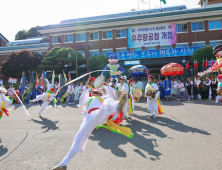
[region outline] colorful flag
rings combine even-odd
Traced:
[[[208,60],[206,60],[206,67],[208,67]]]
[[[42,76],[40,78],[40,86],[44,87],[43,88],[43,92],[45,92],[46,91],[44,77],[44,72],[42,72]]]
[[[60,103],[63,103],[65,98],[67,97],[67,91],[68,87],[66,86],[65,86],[61,89],[60,90],[58,93],[58,101],[60,101]],[[65,83],[65,82],[62,75],[60,73],[59,78],[59,88],[63,86]]]
[[[71,76],[69,71],[69,81],[71,81]]]
[[[30,99],[30,98],[32,94],[36,89],[35,82],[34,84],[34,79],[33,72],[32,72],[29,84],[29,87],[27,93],[26,99]]]
[[[35,85],[36,87],[39,82],[38,77],[38,73],[36,73],[36,83]]]
[[[52,78],[51,84],[54,85],[54,78],[55,76],[54,71],[53,69]]]
[[[67,78],[65,73],[63,69],[63,74],[65,83],[67,83]]]
[[[204,68],[205,64],[204,59],[202,65]]]
[[[166,0],[159,0],[162,2],[165,4],[166,4]]]
[[[20,96],[22,96],[21,99],[22,101],[24,97],[25,83],[25,76],[23,71],[22,79],[21,80],[22,82],[21,83],[22,85],[21,92]]]

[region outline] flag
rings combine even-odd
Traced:
[[[65,73],[63,69],[63,74],[65,83],[67,83],[67,78]]]
[[[71,81],[71,76],[69,71],[69,81]]]
[[[205,64],[204,59],[202,65],[204,68]]]
[[[214,62],[212,58],[211,65],[212,67],[214,64]]]
[[[190,62],[187,62],[186,67],[187,71],[188,70],[190,66],[189,63]]]
[[[44,72],[42,72],[42,76],[40,78],[40,86],[44,87],[43,88],[44,93],[46,91],[45,88],[44,74]]]
[[[25,88],[25,78],[24,71],[22,77],[21,82],[22,86],[21,90],[21,94],[20,94],[22,101],[24,97],[24,93],[23,95]]]
[[[144,0],[140,0],[144,3],[147,4]]]
[[[36,73],[36,83],[35,85],[36,87],[39,82],[38,77],[38,73]]]
[[[54,78],[55,76],[54,71],[53,69],[52,78],[51,84],[54,85]]]
[[[206,60],[206,67],[208,67],[208,60]]]
[[[32,94],[36,89],[35,82],[34,84],[34,79],[33,72],[32,72],[29,84],[29,87],[27,93],[26,99],[30,99],[30,98]]]
[[[159,0],[161,1],[165,4],[166,4],[166,0]]]
[[[61,102],[59,103],[63,103],[65,98],[67,97],[67,91],[68,87],[66,86],[65,86],[61,89],[60,90],[58,94],[58,100]],[[63,86],[65,83],[65,82],[62,75],[60,73],[59,78],[59,88]]]

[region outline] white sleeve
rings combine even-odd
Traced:
[[[187,81],[185,85],[188,86],[189,84],[188,85]]]
[[[146,85],[145,90],[145,95],[147,91],[147,86],[149,85]]]
[[[49,79],[45,79],[45,80],[47,84],[47,92],[49,89],[50,91],[51,85],[48,80]]]
[[[54,97],[54,96],[55,95],[50,95],[50,98],[47,100],[52,101]]]
[[[124,83],[122,86],[121,92],[122,91],[124,93],[128,93],[128,85]]]
[[[86,88],[85,86],[83,89],[83,91],[79,99],[79,102],[80,106],[84,107],[85,109],[87,106],[87,105],[89,98],[89,92]]]
[[[105,87],[105,88],[107,92],[107,96],[111,98],[115,99],[116,95],[115,91],[113,89],[110,85],[106,86]]]
[[[4,103],[9,105],[13,103],[12,102],[10,99],[6,98],[4,94],[2,92],[1,97],[1,98]]]
[[[210,86],[211,82],[211,81],[210,79],[208,83],[205,84],[208,86]]]
[[[191,80],[190,84],[193,85],[193,81]]]
[[[157,85],[158,84],[153,83],[155,84],[153,84],[150,86],[154,88],[153,89],[157,91],[159,88]]]

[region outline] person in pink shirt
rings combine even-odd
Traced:
[[[179,94],[178,95],[178,99],[176,100],[180,101],[182,95],[183,95],[189,100],[190,100],[190,96],[188,95],[183,83],[182,82],[180,79],[179,82],[177,85],[178,90]]]
[[[73,86],[73,83],[71,83],[68,87],[67,94],[68,92],[68,100],[69,104],[73,104],[72,103],[74,104],[74,90],[75,90]]]

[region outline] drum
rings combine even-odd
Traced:
[[[97,77],[95,81],[94,82],[94,87],[97,88],[101,87],[103,82],[105,82],[105,78],[102,74],[101,76]]]
[[[221,96],[222,96],[222,88],[220,88],[217,92],[218,95]]]
[[[122,95],[122,91],[118,91],[117,94],[118,98],[119,97]]]
[[[0,87],[0,91],[2,91],[5,95],[7,92],[7,91],[4,87]]]
[[[142,92],[139,90],[134,90],[133,93],[133,97],[135,102],[138,102],[142,96]]]
[[[104,94],[105,94],[106,90],[105,89],[101,89],[101,93]]]
[[[44,102],[48,101],[48,95],[44,95],[42,99]]]
[[[155,98],[156,94],[157,93],[151,90],[147,90],[146,95],[146,96],[150,96],[151,98]]]

